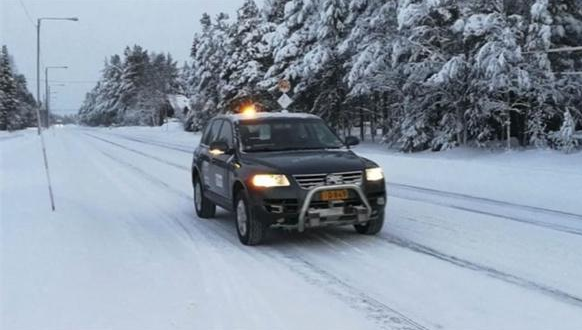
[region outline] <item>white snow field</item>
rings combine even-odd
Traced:
[[[200,136],[182,131],[175,124],[169,128],[144,128],[92,129],[72,126],[45,131],[55,193],[57,212],[51,213],[38,136],[34,129],[0,136],[1,246],[1,330],[178,329],[428,329],[491,330],[582,329],[582,153],[567,155],[549,151],[494,152],[460,149],[449,152],[410,155],[386,151],[381,146],[365,145],[355,148],[358,153],[381,163],[387,176],[389,196],[386,226],[376,238],[358,235],[350,227],[308,231],[303,234],[273,231],[265,245],[251,248],[240,245],[230,215],[223,211],[210,221],[196,218],[193,209],[190,175],[191,154]]]

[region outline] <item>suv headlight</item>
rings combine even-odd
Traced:
[[[382,168],[378,167],[374,168],[372,168],[366,169],[366,177],[367,181],[378,181],[383,179],[384,177],[383,173]]]
[[[289,181],[285,175],[277,174],[278,175],[272,174],[258,174],[253,176],[252,180],[252,184],[256,187],[263,187],[267,188],[272,187],[282,187],[290,185]]]

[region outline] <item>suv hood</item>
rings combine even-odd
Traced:
[[[259,164],[268,168],[272,168],[284,174],[316,174],[358,171],[362,170],[367,167],[368,160],[359,157],[350,150],[310,150],[306,151],[265,152],[257,153],[249,153],[244,156],[242,160],[252,163]]]

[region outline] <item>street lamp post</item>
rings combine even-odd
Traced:
[[[48,66],[46,67],[45,68],[45,94],[46,98],[45,100],[46,118],[45,125],[47,128],[50,127],[50,106],[49,108],[50,99],[49,101],[50,93],[48,81],[48,75],[49,69],[68,69],[68,67],[66,66]]]
[[[54,17],[44,17],[42,18],[38,18],[36,27],[37,29],[37,66],[36,70],[37,76],[37,102],[41,103],[40,92],[40,40],[41,22],[44,20],[50,20],[73,21],[78,21],[77,17],[64,18]],[[41,134],[41,125],[40,110],[37,106],[38,130],[38,134]]]
[[[44,163],[46,176],[47,178],[48,188],[51,206],[51,210],[55,211],[55,206],[50,175],[50,173],[48,161],[44,139],[41,129],[40,106],[36,107],[37,116],[38,130],[38,134],[40,137],[42,149]],[[78,18],[74,17],[70,18],[61,18],[47,17],[45,18],[38,18],[36,27],[37,29],[37,73],[37,101],[40,105],[41,100],[40,97],[40,36],[41,24],[42,20],[59,20],[74,21],[78,21]]]

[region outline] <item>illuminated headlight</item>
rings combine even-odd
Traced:
[[[259,174],[254,176],[252,179],[252,184],[256,187],[263,187],[267,188],[272,187],[280,187],[289,186],[290,184],[286,176],[284,175],[279,175]]]
[[[379,167],[375,168],[366,169],[366,177],[367,181],[378,181],[383,179],[384,177],[382,169]]]

